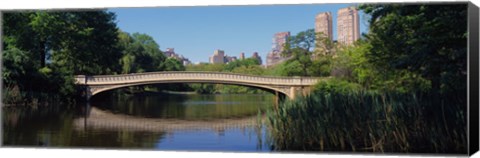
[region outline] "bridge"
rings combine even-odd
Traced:
[[[75,84],[83,86],[86,86],[86,96],[88,100],[93,96],[101,92],[124,87],[165,83],[205,83],[222,84],[239,85],[258,88],[272,92],[278,96],[279,93],[284,95],[291,99],[292,99],[299,95],[307,95],[310,91],[311,87],[323,78],[301,77],[282,77],[260,76],[241,74],[217,72],[181,71],[167,71],[165,72],[154,72],[129,74],[109,75],[96,75],[92,76],[80,75],[75,76]]]

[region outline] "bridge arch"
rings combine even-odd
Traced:
[[[110,75],[101,75],[89,76],[81,75],[75,76],[75,84],[79,85],[86,86],[87,90],[87,99],[101,92],[124,87],[140,85],[158,84],[165,83],[206,83],[221,84],[238,85],[252,87],[280,93],[292,99],[299,93],[302,94],[306,94],[313,85],[318,82],[321,78],[301,77],[283,77],[261,76],[230,73],[216,72],[202,72],[194,71],[196,72],[182,71],[168,71],[166,72],[154,72],[130,74]]]
[[[216,84],[235,85],[249,87],[260,89],[271,93],[275,95],[277,93],[278,93],[285,96],[289,98],[291,98],[290,94],[289,94],[288,90],[285,89],[280,87],[280,88],[271,87],[262,85],[257,85],[249,83],[237,83],[225,81],[221,82],[215,81],[180,81],[176,80],[178,81],[161,81],[151,82],[137,83],[131,84],[115,85],[109,86],[89,87],[91,92],[88,97],[89,98],[90,98],[102,92],[128,87],[134,86],[147,85],[161,84],[176,83],[201,83]]]

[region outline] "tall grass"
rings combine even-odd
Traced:
[[[278,108],[267,111],[266,125],[269,132],[267,137],[272,146],[273,150],[298,150],[321,151],[392,152],[439,153],[466,153],[467,149],[465,104],[464,99],[459,99],[454,96],[433,94],[399,94],[395,93],[383,94],[365,92],[333,93],[316,93],[305,97],[283,102]]]

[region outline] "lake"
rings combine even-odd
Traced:
[[[8,146],[74,148],[142,149],[151,150],[204,151],[264,152],[269,152],[270,148],[265,144],[265,128],[259,124],[258,113],[274,105],[274,95],[268,94],[206,94],[144,93],[132,95],[117,95],[113,92],[106,92],[92,98],[89,104],[73,106],[60,105],[49,107],[40,107],[35,109],[4,107],[3,112],[3,145]]]

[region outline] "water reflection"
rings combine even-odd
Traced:
[[[28,146],[100,148],[131,148],[169,150],[214,151],[270,151],[263,145],[262,140],[265,136],[265,130],[256,127],[255,116],[259,110],[263,110],[272,104],[274,98],[270,95],[208,95],[174,94],[127,96],[117,96],[105,94],[92,100],[91,105],[78,106],[74,108],[27,109],[15,108],[3,108],[3,144],[7,146]],[[69,107],[60,105],[55,107]]]
[[[117,148],[121,147],[136,148],[153,148],[157,140],[162,138],[165,132],[139,131],[131,131],[111,130],[105,129],[101,130],[89,129],[77,129],[73,123],[72,123],[76,116],[72,110],[64,109],[61,111],[53,109],[41,109],[37,110],[27,109],[8,109],[4,108],[3,111],[3,136],[3,145],[8,146],[28,146],[43,147],[41,146],[59,147],[108,148]]]
[[[152,118],[172,118],[190,120],[227,118],[251,116],[255,114],[260,110],[262,111],[273,103],[273,95],[235,95],[217,94],[209,95],[187,94],[177,94],[155,93],[137,95],[133,96],[123,95],[114,95],[114,92],[100,94],[92,99],[92,106],[115,113]]]

